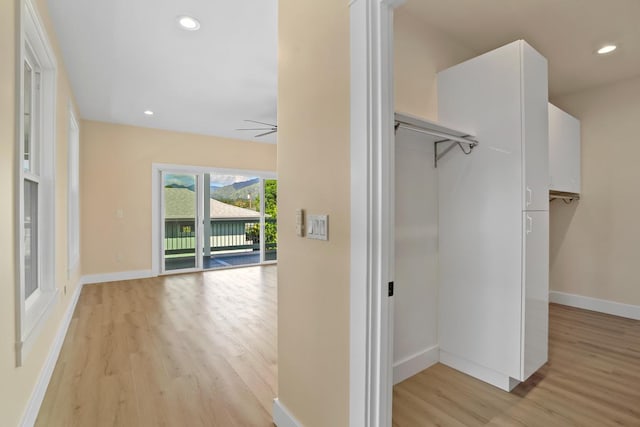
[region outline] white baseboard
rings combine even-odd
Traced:
[[[616,302],[560,292],[555,291],[551,291],[549,296],[550,302],[593,311],[604,313],[636,320],[640,320],[640,306],[621,303]]]
[[[147,278],[154,277],[154,276],[151,270],[140,270],[136,271],[129,271],[109,273],[87,275],[82,277],[81,281],[85,284],[91,284],[108,282],[130,280]]]
[[[395,363],[393,367],[393,383],[394,385],[409,378],[439,362],[440,357],[439,350],[439,346],[434,346],[419,352]]]
[[[35,423],[47,389],[55,367],[65,338],[83,285],[81,280],[77,285],[70,303],[64,315],[48,354],[31,395],[20,425],[22,427],[32,427]]]
[[[492,385],[501,389],[510,392],[520,382],[508,376],[485,367],[448,352],[441,350],[440,353],[440,363]]]
[[[289,411],[282,403],[277,397],[273,403],[273,420],[274,424],[278,427],[302,427],[302,425]]]

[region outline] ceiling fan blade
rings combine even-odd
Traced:
[[[252,120],[245,119],[244,121],[249,122],[265,125],[273,127],[277,127],[278,126],[271,123],[268,123]]]
[[[237,131],[246,131],[244,130],[251,131],[268,130],[273,130],[273,128],[271,127],[267,128],[244,128],[234,129]]]
[[[259,137],[265,136],[270,134],[275,133],[278,131],[276,130],[271,130],[271,131],[260,134],[255,136],[256,138]]]

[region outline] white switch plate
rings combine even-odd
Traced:
[[[328,215],[308,215],[307,220],[307,237],[311,239],[324,240],[328,240]]]

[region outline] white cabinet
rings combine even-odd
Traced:
[[[549,103],[549,158],[550,190],[555,191],[579,194],[581,190],[580,147],[580,121],[553,105]]]
[[[523,371],[520,378],[526,379],[538,369],[547,361],[548,353],[548,291],[549,259],[548,255],[549,241],[549,213],[544,211],[529,211],[523,213],[523,259],[522,263],[523,267],[524,315],[523,360],[522,367]]]
[[[548,104],[547,60],[523,41],[517,41],[438,73],[439,118],[442,125],[465,130],[476,136],[480,143],[468,156],[455,147],[438,164],[439,242],[440,291],[439,296],[439,336],[442,362],[508,391],[546,362],[548,279]]]
[[[523,161],[524,174],[523,189],[524,198],[522,210],[549,210],[548,146],[548,99],[547,60],[527,44],[521,41],[521,79],[522,95],[521,100]]]

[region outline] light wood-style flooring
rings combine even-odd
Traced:
[[[550,319],[549,362],[526,382],[520,385],[510,394],[442,365],[438,364],[395,386],[393,405],[393,425],[398,427],[437,426],[537,426],[544,427],[567,426],[640,426],[640,321],[632,320],[551,304]]]
[[[36,425],[49,427],[84,426],[271,426],[271,403],[276,394],[276,266],[227,270],[85,286],[83,290],[38,418]],[[510,394],[439,364],[399,384],[394,388],[393,425],[399,427],[444,426],[640,426],[640,322],[552,304],[550,308],[550,362]]]
[[[180,275],[84,286],[36,424],[43,427],[146,426],[271,426],[271,405],[276,393],[276,266],[269,266]]]

